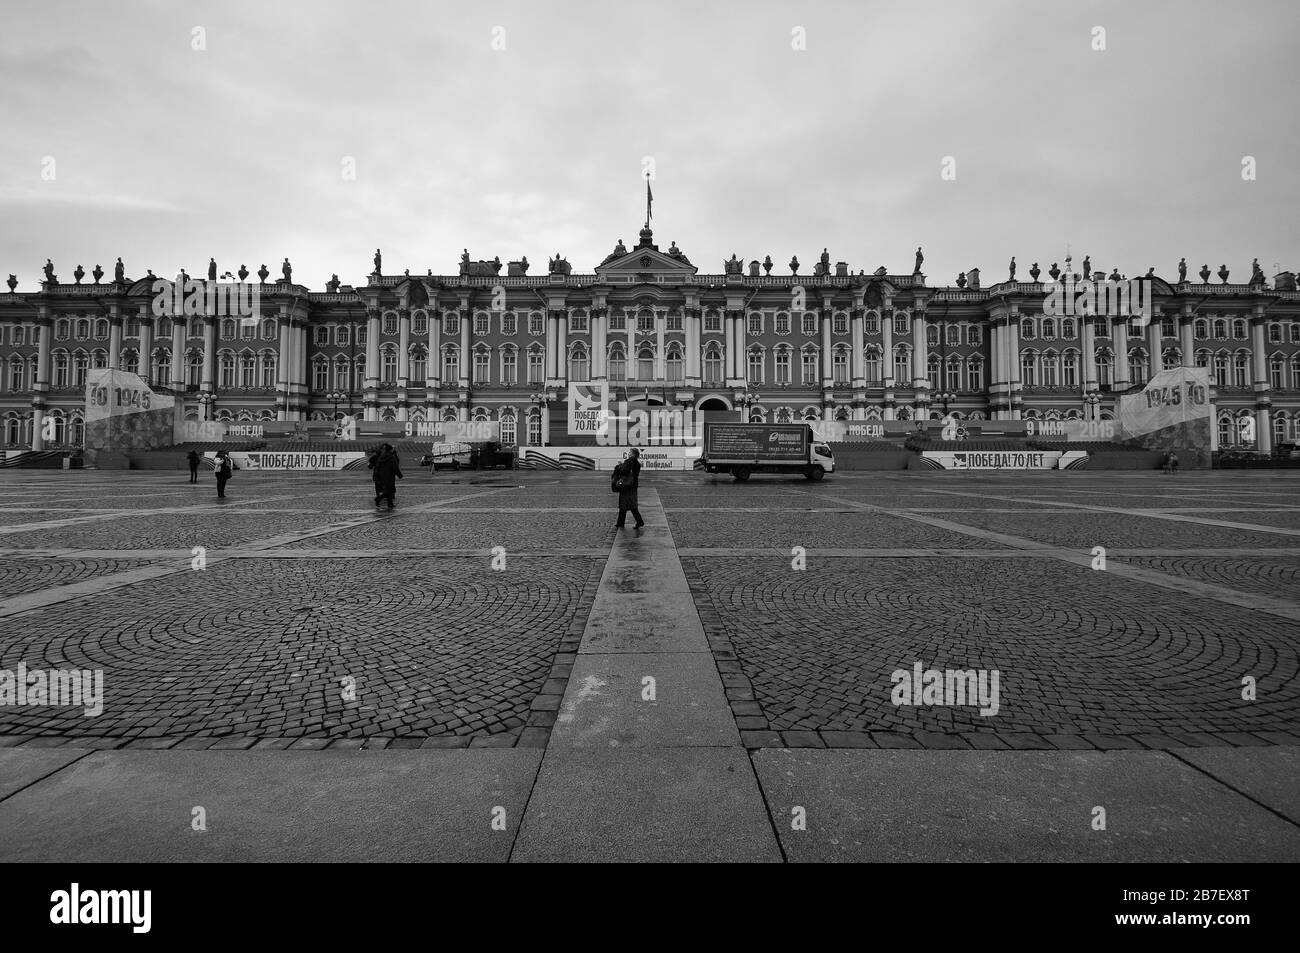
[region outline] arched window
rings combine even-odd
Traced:
[[[1061,337],[1067,339],[1073,339],[1076,337],[1075,322],[1072,318],[1064,318],[1061,322]]]
[[[195,349],[191,349],[186,353],[187,365],[187,376],[186,383],[191,386],[199,386],[201,382],[202,368],[202,351]]]
[[[930,390],[937,391],[941,389],[941,383],[940,378],[941,370],[940,359],[937,354],[932,354],[928,356],[927,365],[927,375],[929,382]]]
[[[947,347],[956,347],[960,346],[961,338],[961,328],[956,324],[946,324],[945,336]]]
[[[232,340],[236,339],[237,335],[236,325],[234,319],[226,318],[221,321],[221,338],[224,340]]]
[[[1214,332],[1214,337],[1217,339],[1223,339],[1227,338],[1227,322],[1221,319],[1216,319],[1213,324]]]
[[[1130,375],[1131,384],[1144,384],[1148,377],[1148,371],[1147,354],[1144,348],[1136,347],[1129,350],[1128,355]]]
[[[501,379],[503,384],[508,385],[518,384],[517,349],[514,345],[506,345],[501,348],[502,375]]]
[[[1233,382],[1236,387],[1247,387],[1248,379],[1249,356],[1247,351],[1238,351],[1235,356],[1234,361],[1234,367]]]
[[[56,389],[69,387],[70,362],[68,352],[59,349],[53,353],[54,385]]]
[[[533,345],[528,352],[528,380],[530,384],[542,384],[544,380],[544,349],[539,345]]]
[[[1165,349],[1162,354],[1162,365],[1164,369],[1169,369],[1178,367],[1181,363],[1181,353],[1179,347],[1170,347]]]
[[[276,319],[266,319],[262,321],[262,338],[265,340],[275,340],[277,331]]]
[[[948,359],[946,366],[946,372],[945,389],[955,393],[961,391],[961,361],[958,356],[954,355]]]
[[[330,340],[330,327],[326,325],[320,325],[315,328],[314,337],[314,343],[318,346],[325,346],[329,344]]]
[[[1211,361],[1210,352],[1206,349],[1201,349],[1196,351],[1194,356],[1195,366],[1207,368],[1211,366]]]
[[[223,388],[229,388],[234,386],[235,376],[235,361],[233,353],[226,351],[222,351],[219,358],[219,386]]]
[[[485,346],[479,345],[474,348],[473,358],[474,364],[474,385],[484,385],[490,383],[491,349]]]
[[[880,333],[879,320],[879,316],[877,312],[873,311],[868,311],[864,318],[864,333],[868,335],[875,335]]]
[[[1020,324],[1020,335],[1023,340],[1030,340],[1035,338],[1035,330],[1034,321],[1029,318],[1023,318]]]
[[[902,386],[909,386],[911,381],[910,364],[910,349],[904,345],[895,347],[894,358],[894,378],[897,385]]]
[[[1229,381],[1229,357],[1226,353],[1220,352],[1214,356],[1214,377],[1215,381],[1218,386],[1227,386]]]
[[[171,355],[169,349],[161,348],[154,351],[154,356],[153,365],[155,369],[155,380],[165,383],[170,382],[171,372]]]
[[[276,357],[273,352],[263,352],[261,358],[261,375],[260,386],[265,389],[271,389],[275,387],[277,370]]]
[[[86,340],[90,338],[91,332],[91,324],[89,320],[83,319],[79,319],[76,323],[76,336],[78,340]]]
[[[350,377],[349,370],[350,365],[346,357],[340,355],[335,358],[333,369],[333,389],[344,392],[349,392],[353,390]]]
[[[397,379],[398,354],[396,345],[389,342],[381,346],[380,351],[381,376],[380,380],[381,384],[394,384]]]
[[[642,349],[638,352],[637,371],[637,379],[648,381],[653,380],[655,376],[654,371],[654,351],[647,347]]]
[[[881,361],[879,349],[873,346],[866,349],[864,357],[865,377],[868,386],[879,386],[881,379]]]
[[[1021,361],[1021,382],[1026,386],[1035,386],[1037,383],[1037,353],[1031,350],[1022,352]]]
[[[715,386],[723,383],[722,360],[720,349],[716,343],[710,343],[705,351],[704,360],[704,384],[708,386]]]
[[[106,340],[109,336],[109,320],[101,318],[96,320],[95,325],[95,338],[101,340]]]
[[[390,311],[383,314],[383,325],[382,334],[390,336],[398,334],[398,315],[394,312]]]
[[[510,409],[503,409],[500,414],[500,438],[503,446],[515,446],[517,437],[516,422],[516,417],[514,411]]]
[[[967,369],[967,386],[969,391],[974,392],[980,392],[984,390],[983,373],[983,361],[981,357],[977,355],[972,357],[969,361]]]
[[[1284,412],[1279,411],[1274,414],[1271,421],[1274,446],[1287,440],[1287,418]]]
[[[1230,414],[1224,413],[1219,416],[1218,423],[1218,440],[1220,448],[1228,447],[1235,444],[1236,431]]]
[[[425,381],[427,376],[427,349],[422,345],[417,344],[410,347],[410,379],[412,383],[421,383]]]
[[[73,379],[72,384],[76,387],[84,387],[89,367],[89,358],[85,351],[79,350],[74,354],[73,361]]]
[[[1054,339],[1056,336],[1056,330],[1055,321],[1051,318],[1044,318],[1041,323],[1042,329],[1042,337],[1045,339]]]
[[[71,322],[67,319],[59,319],[55,324],[55,336],[57,340],[67,340],[70,335]]]
[[[832,355],[832,364],[833,380],[836,385],[849,384],[848,349],[842,346],[836,346]]]
[[[617,343],[610,347],[608,354],[608,379],[612,381],[621,381],[626,380],[626,357],[623,345]],[[706,372],[707,370],[707,358],[706,360]]]
[[[680,347],[674,343],[668,346],[666,357],[666,377],[669,382],[680,382],[684,380],[684,364],[683,357]]]
[[[938,326],[932,324],[927,327],[926,341],[928,347],[939,347],[939,330]]]
[[[9,390],[17,392],[26,390],[24,369],[25,365],[21,357],[15,355],[10,359],[9,366]]]
[[[319,355],[313,360],[312,371],[313,381],[312,386],[312,390],[319,393],[329,390],[329,364],[325,357]]]
[[[1204,319],[1196,319],[1194,322],[1194,336],[1198,339],[1204,339],[1208,338],[1208,322]]]
[[[791,383],[791,355],[790,348],[781,345],[774,350],[774,362],[775,374],[774,383],[778,385],[787,385]]]
[[[1041,379],[1042,386],[1053,387],[1059,384],[1058,369],[1058,356],[1055,351],[1049,350],[1043,353],[1040,361]]]
[[[806,345],[801,351],[801,383],[806,386],[819,384],[820,379],[819,366],[819,357],[817,348],[812,345]]]
[[[95,349],[91,355],[91,367],[98,369],[103,369],[108,367],[108,352],[102,349]]]
[[[1233,337],[1237,339],[1245,339],[1247,336],[1246,322],[1241,319],[1236,319],[1232,321]]]
[[[747,357],[747,379],[750,384],[762,384],[764,380],[764,356],[761,348],[756,346],[749,349]]]
[[[590,363],[587,349],[584,344],[578,343],[572,347],[569,357],[569,379],[576,381],[586,381],[590,379]]]
[[[529,410],[528,421],[528,445],[533,446],[540,446],[542,443],[542,424],[540,411],[536,409]]]
[[[1110,386],[1112,379],[1113,355],[1109,348],[1099,348],[1096,352],[1096,360],[1098,375],[1098,382],[1099,386]]]

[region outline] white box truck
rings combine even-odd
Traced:
[[[833,453],[827,444],[815,440],[809,424],[779,424],[712,422],[705,421],[704,426],[704,448],[701,457],[701,468],[710,473],[731,473],[737,481],[747,481],[752,473],[801,473],[810,480],[821,480],[826,473],[834,470]]]

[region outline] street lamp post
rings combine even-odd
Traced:
[[[1101,400],[1100,392],[1094,390],[1088,392],[1083,395],[1083,400],[1089,409],[1088,416],[1090,420],[1096,420],[1098,413],[1098,406]]]
[[[348,394],[339,390],[334,390],[326,394],[326,398],[333,402],[333,416],[336,421],[338,418],[338,406],[340,402],[348,397]]]
[[[210,418],[210,405],[214,403],[216,399],[215,394],[208,392],[202,392],[196,397],[202,408],[202,418],[206,423]]]
[[[957,399],[957,395],[949,391],[945,390],[933,395],[933,399],[940,401],[943,406],[944,417],[948,417],[949,404]]]

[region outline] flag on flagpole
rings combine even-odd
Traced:
[[[652,205],[653,197],[650,182],[650,177],[647,172],[647,228],[652,217]]]

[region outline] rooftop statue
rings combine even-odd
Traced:
[[[337,293],[340,284],[340,280],[336,274],[333,274],[331,280],[326,282],[326,288],[328,293]]]
[[[82,266],[79,263],[74,272],[74,279],[76,284],[80,284],[85,272]]]
[[[381,250],[377,247],[373,261],[374,269],[373,274],[377,276],[382,275],[382,257]]]
[[[1199,273],[1203,284],[1208,284],[1208,280],[1211,275],[1211,272],[1208,266],[1208,263],[1205,263]]]
[[[956,283],[958,288],[963,289],[967,286],[966,272],[960,272],[957,278]]]
[[[789,266],[791,270],[792,275],[797,275],[798,269],[800,265],[798,261],[797,256],[792,256]]]
[[[18,282],[15,274],[9,274],[7,282],[11,294],[15,291]]]
[[[614,254],[619,255],[623,255],[627,254],[627,250],[621,238],[620,238],[617,243],[614,250]]]
[[[1181,257],[1178,266],[1178,279],[1179,283],[1186,281],[1187,269],[1186,259]]]
[[[1114,268],[1110,276],[1109,280],[1114,281],[1118,281],[1123,279],[1119,272],[1117,268]]]
[[[770,255],[766,255],[764,260],[763,265],[766,275],[770,275],[771,270],[773,266],[773,263]]]
[[[1041,272],[1038,262],[1033,262],[1030,271],[1030,275],[1033,282],[1038,283]]]
[[[217,281],[217,266],[214,258],[210,258],[210,262],[208,268],[208,281]]]
[[[725,275],[737,275],[742,274],[743,267],[742,263],[733,251],[731,259],[724,262]]]
[[[1010,261],[1009,266],[1009,282],[1015,282],[1016,262],[1015,257],[1013,256]]]
[[[1265,276],[1256,257],[1252,264],[1252,273],[1249,285],[1263,285],[1265,282]]]
[[[918,246],[915,256],[914,275],[920,274],[924,258],[921,246]]]
[[[114,275],[114,281],[118,283],[122,283],[125,281],[124,272],[124,266],[121,257],[119,256],[116,261]]]
[[[282,272],[285,283],[291,283],[292,275],[292,267],[287,256],[282,265]]]
[[[249,272],[245,265],[241,264],[238,274],[241,282],[247,279]]]
[[[50,283],[57,283],[57,279],[54,273],[54,269],[51,260],[47,258],[47,263],[42,267],[45,275],[45,280]]]
[[[146,280],[153,282],[156,278],[150,267],[147,271]]]
[[[1052,268],[1048,272],[1053,281],[1056,281],[1061,273],[1061,271],[1057,262],[1053,262]]]
[[[258,273],[261,283],[265,284],[267,279],[269,276],[269,271],[264,263],[259,267]]]
[[[1225,264],[1221,264],[1221,268],[1217,271],[1222,283],[1227,284],[1230,272],[1227,268]]]
[[[103,268],[97,263],[95,267],[92,271],[92,274],[95,284],[99,284],[104,273]]]
[[[1091,275],[1091,269],[1090,256],[1085,256],[1083,263],[1083,280],[1089,280]]]

